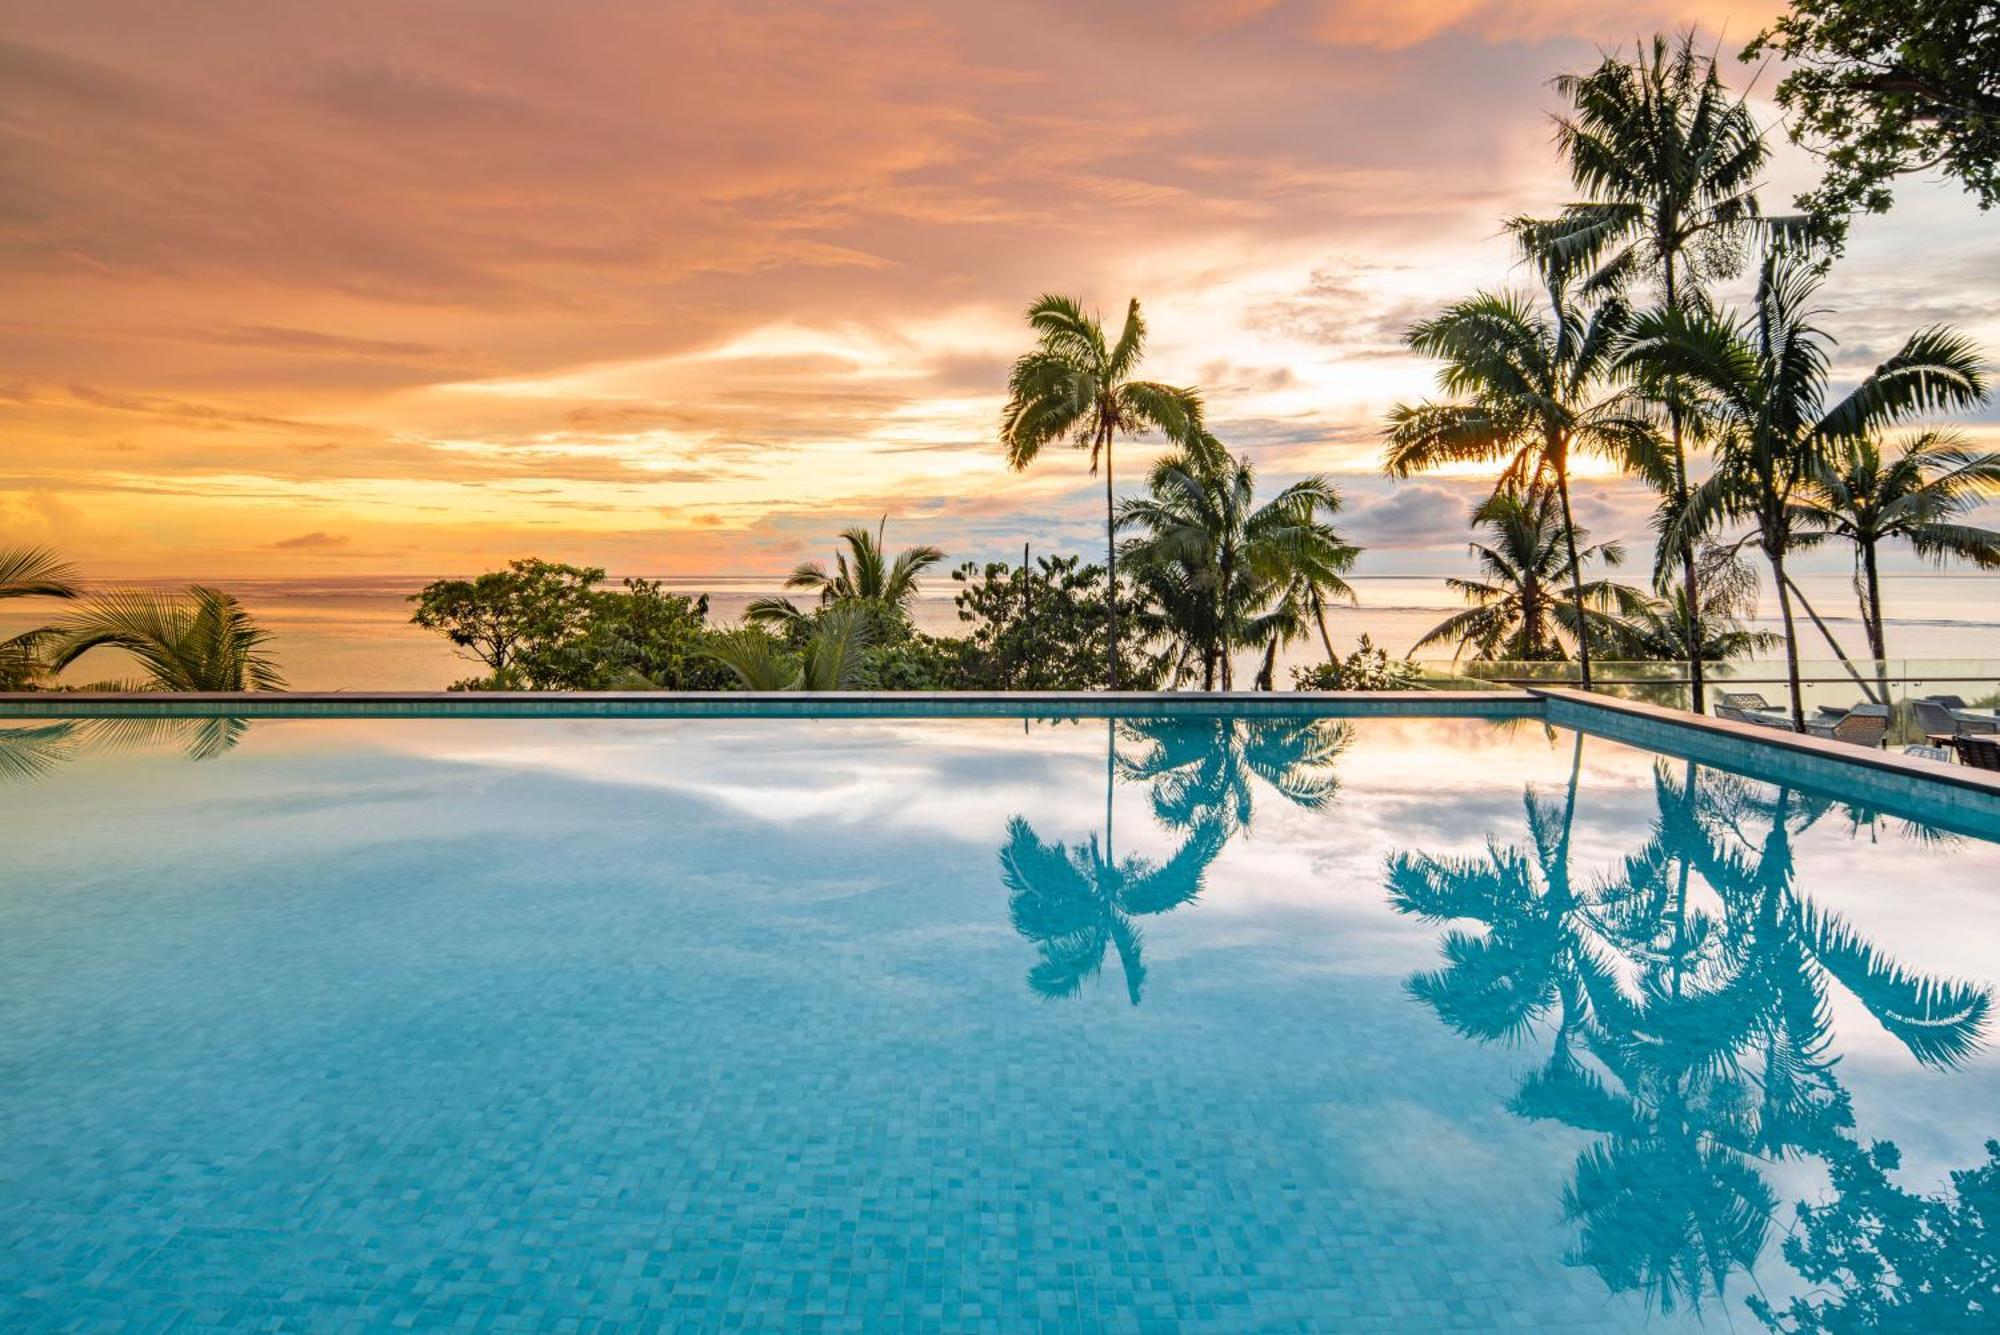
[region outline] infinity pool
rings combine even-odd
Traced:
[[[1890,1257],[1911,1330],[1944,1313],[1992,1317],[2000,1094],[1991,1002],[2000,976],[2000,844],[1518,718],[1199,719],[0,721],[0,1327],[40,1328],[898,1328],[1742,1330],[1872,1299],[1839,1258]]]

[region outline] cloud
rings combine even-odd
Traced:
[[[271,549],[281,551],[319,550],[344,548],[350,544],[349,536],[323,531],[314,531],[269,544]]]

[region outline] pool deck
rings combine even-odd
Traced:
[[[1428,717],[1533,718],[1773,782],[1814,787],[1857,805],[1883,807],[1986,838],[2000,838],[2000,773],[1922,759],[1571,689],[1532,687],[1521,690],[1375,692],[378,692],[142,693],[68,692],[0,693],[0,719],[105,717],[358,718],[939,718],[1282,717]]]

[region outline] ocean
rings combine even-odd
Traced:
[[[429,576],[362,576],[301,579],[238,579],[215,581],[235,593],[275,635],[274,651],[292,688],[315,690],[436,690],[479,670],[438,635],[410,624],[408,599]],[[1992,660],[2000,665],[2000,575],[1922,573],[1883,577],[1891,658],[1932,661]],[[1436,575],[1370,575],[1353,579],[1360,605],[1334,608],[1328,621],[1336,648],[1345,653],[1365,633],[1378,645],[1398,655],[1462,603]],[[733,623],[751,598],[781,590],[781,576],[737,574],[665,577],[663,583],[677,592],[709,595],[712,622]],[[1850,654],[1860,656],[1865,647],[1849,581],[1844,573],[1802,576],[1806,596]],[[961,633],[949,579],[929,580],[915,607],[915,620],[922,629],[941,634]],[[15,604],[0,615],[0,636],[47,619],[55,604]],[[1821,636],[1801,617],[1802,651],[1808,659],[1831,659]],[[1283,657],[1285,665],[1315,661],[1323,656],[1315,636]],[[1776,602],[1767,590],[1759,623],[1775,629]],[[178,587],[194,579],[143,580],[149,586]],[[121,666],[108,656],[102,675],[116,675]],[[1239,683],[1247,685],[1254,668],[1239,667]],[[1450,654],[1432,652],[1420,657],[1443,660]]]

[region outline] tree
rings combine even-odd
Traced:
[[[1213,441],[1204,449],[1163,458],[1152,469],[1146,496],[1128,499],[1119,507],[1118,528],[1138,531],[1123,547],[1138,591],[1154,603],[1175,645],[1174,679],[1190,680],[1198,672],[1204,689],[1233,686],[1233,649],[1255,646],[1265,649],[1266,671],[1259,684],[1268,689],[1269,668],[1280,642],[1299,637],[1327,596],[1352,596],[1341,575],[1358,555],[1322,518],[1338,510],[1339,494],[1324,477],[1312,476],[1290,486],[1262,506],[1256,505],[1254,473],[1246,458],[1230,456]]]
[[[1692,31],[1673,39],[1658,35],[1627,58],[1611,52],[1589,74],[1561,76],[1554,85],[1572,109],[1556,120],[1557,146],[1583,199],[1564,208],[1555,220],[1516,218],[1510,226],[1523,246],[1558,283],[1583,274],[1588,290],[1615,290],[1641,277],[1655,281],[1662,306],[1675,310],[1694,302],[1711,279],[1731,276],[1739,269],[1742,243],[1760,215],[1755,190],[1769,151],[1750,109],[1723,86],[1714,59],[1696,52]],[[1675,531],[1674,518],[1685,508],[1692,486],[1683,424],[1673,396],[1667,396],[1670,450],[1656,476],[1667,501],[1662,533]],[[1665,545],[1655,586],[1665,587],[1665,570],[1678,559],[1690,608],[1698,614],[1702,604],[1694,548]],[[1690,662],[1695,711],[1705,709],[1702,661]]]
[[[1809,475],[1796,510],[1802,526],[1850,543],[1854,548],[1856,590],[1871,657],[1875,659],[1882,698],[1888,700],[1887,655],[1879,576],[1879,551],[1884,542],[1907,541],[1917,553],[1942,565],[1955,556],[1984,569],[2000,568],[2000,532],[1965,522],[1967,516],[2000,491],[2000,452],[1975,452],[1957,437],[1934,431],[1919,435],[1888,460],[1874,439],[1866,437],[1840,439]]]
[[[557,643],[533,659],[534,674],[552,689],[605,690],[724,690],[734,678],[708,654],[707,599],[670,593],[657,581],[632,578],[624,580],[621,591],[592,591],[582,633]]]
[[[234,692],[284,689],[284,678],[265,649],[271,639],[233,596],[213,588],[192,585],[180,596],[141,589],[114,589],[93,596],[55,627],[49,639],[48,662],[51,670],[62,671],[92,649],[121,648],[138,661],[146,676],[138,683],[117,682],[109,688],[187,692]]]
[[[1697,556],[1702,604],[1697,615],[1690,609],[1685,585],[1675,579],[1660,598],[1649,599],[1626,613],[1615,628],[1616,652],[1627,659],[1682,663],[1698,659],[1707,663],[1720,663],[1780,646],[1782,640],[1770,632],[1750,629],[1744,624],[1756,611],[1758,588],[1756,574],[1732,546],[1709,544]]]
[[[1118,437],[1156,431],[1191,451],[1205,447],[1200,397],[1194,390],[1133,378],[1144,353],[1145,326],[1137,299],[1131,300],[1117,343],[1108,343],[1099,317],[1085,313],[1079,300],[1050,294],[1028,307],[1027,320],[1040,339],[1035,350],[1019,358],[1012,368],[1000,434],[1011,469],[1024,470],[1046,446],[1062,440],[1088,452],[1094,476],[1101,458],[1104,472],[1108,583],[1106,653],[1108,689],[1120,688],[1116,499],[1113,474],[1113,447]]]
[[[1791,66],[1775,93],[1790,115],[1790,135],[1822,157],[1828,171],[1818,187],[1798,201],[1838,235],[1852,211],[1886,212],[1892,204],[1892,183],[1897,176],[1935,170],[1958,179],[1985,210],[2000,197],[2000,26],[1990,0],[1793,0],[1790,9],[1749,43],[1743,59],[1774,52]]]
[[[50,550],[37,548],[0,548],[0,600],[40,597],[72,601],[80,596],[73,568]],[[0,690],[14,691],[31,689],[45,673],[39,652],[52,633],[49,627],[37,627],[0,639]]]
[[[984,690],[1083,690],[1102,680],[1107,622],[1105,568],[1097,565],[1081,566],[1078,557],[1039,557],[1031,564],[990,563],[982,569],[966,562],[951,577],[961,586],[954,599],[960,621],[968,625],[960,682],[965,688]],[[1127,658],[1124,677],[1130,685],[1152,685],[1156,674]]]
[[[1479,660],[1560,661],[1585,632],[1607,642],[1616,635],[1615,615],[1643,607],[1644,597],[1628,586],[1606,580],[1584,582],[1575,601],[1562,599],[1558,591],[1575,585],[1569,551],[1576,550],[1579,565],[1598,560],[1611,567],[1622,563],[1623,551],[1615,542],[1575,548],[1571,544],[1588,536],[1561,523],[1553,495],[1544,487],[1521,492],[1498,492],[1474,509],[1471,522],[1492,532],[1492,544],[1474,542],[1469,546],[1485,579],[1448,579],[1447,584],[1474,606],[1445,620],[1417,640],[1410,653],[1432,645],[1453,643],[1456,658],[1470,648]]]
[[[866,687],[866,654],[874,642],[874,627],[864,608],[853,605],[836,605],[823,609],[811,619],[811,629],[799,651],[788,650],[777,638],[758,627],[749,626],[713,635],[706,652],[734,675],[743,689],[754,691],[850,691]]]
[[[593,589],[604,578],[605,570],[527,559],[510,562],[506,570],[483,573],[471,580],[438,580],[413,595],[412,623],[440,633],[490,670],[489,683],[459,682],[459,688],[476,685],[504,688],[555,689],[560,673],[549,661],[559,648],[585,633],[591,613]]]
[[[1575,623],[1586,626],[1582,574],[1570,497],[1571,455],[1576,451],[1624,464],[1653,455],[1651,425],[1627,412],[1623,396],[1610,392],[1604,380],[1629,317],[1622,301],[1608,296],[1587,314],[1570,306],[1560,281],[1550,283],[1550,317],[1540,318],[1521,297],[1482,293],[1412,327],[1406,339],[1413,351],[1443,360],[1438,383],[1454,401],[1395,407],[1390,416],[1386,471],[1396,478],[1454,463],[1506,461],[1498,489],[1551,484],[1559,504]],[[1585,633],[1576,640],[1582,686],[1591,689],[1591,637]]]
[[[919,591],[919,574],[945,559],[942,550],[926,544],[900,552],[891,562],[881,541],[887,525],[885,515],[874,534],[859,526],[849,527],[840,534],[847,551],[836,554],[836,568],[830,573],[821,562],[810,561],[799,564],[785,582],[786,588],[815,591],[822,607],[845,601],[867,602],[907,624],[910,604]],[[805,620],[806,614],[784,597],[762,597],[751,601],[745,609],[745,619],[754,624],[777,626]]]
[[[1918,332],[1833,407],[1826,407],[1829,338],[1813,322],[1818,275],[1797,253],[1774,245],[1763,262],[1753,311],[1740,319],[1718,311],[1664,308],[1639,317],[1622,359],[1646,382],[1674,381],[1698,391],[1702,416],[1716,438],[1716,466],[1676,519],[1675,541],[1689,547],[1727,521],[1747,522],[1773,573],[1780,602],[1794,727],[1805,729],[1797,635],[1785,562],[1793,550],[1812,541],[1795,504],[1844,440],[1866,439],[1915,414],[1974,406],[1986,398],[1984,375],[1978,351],[1966,338],[1938,326]]]

